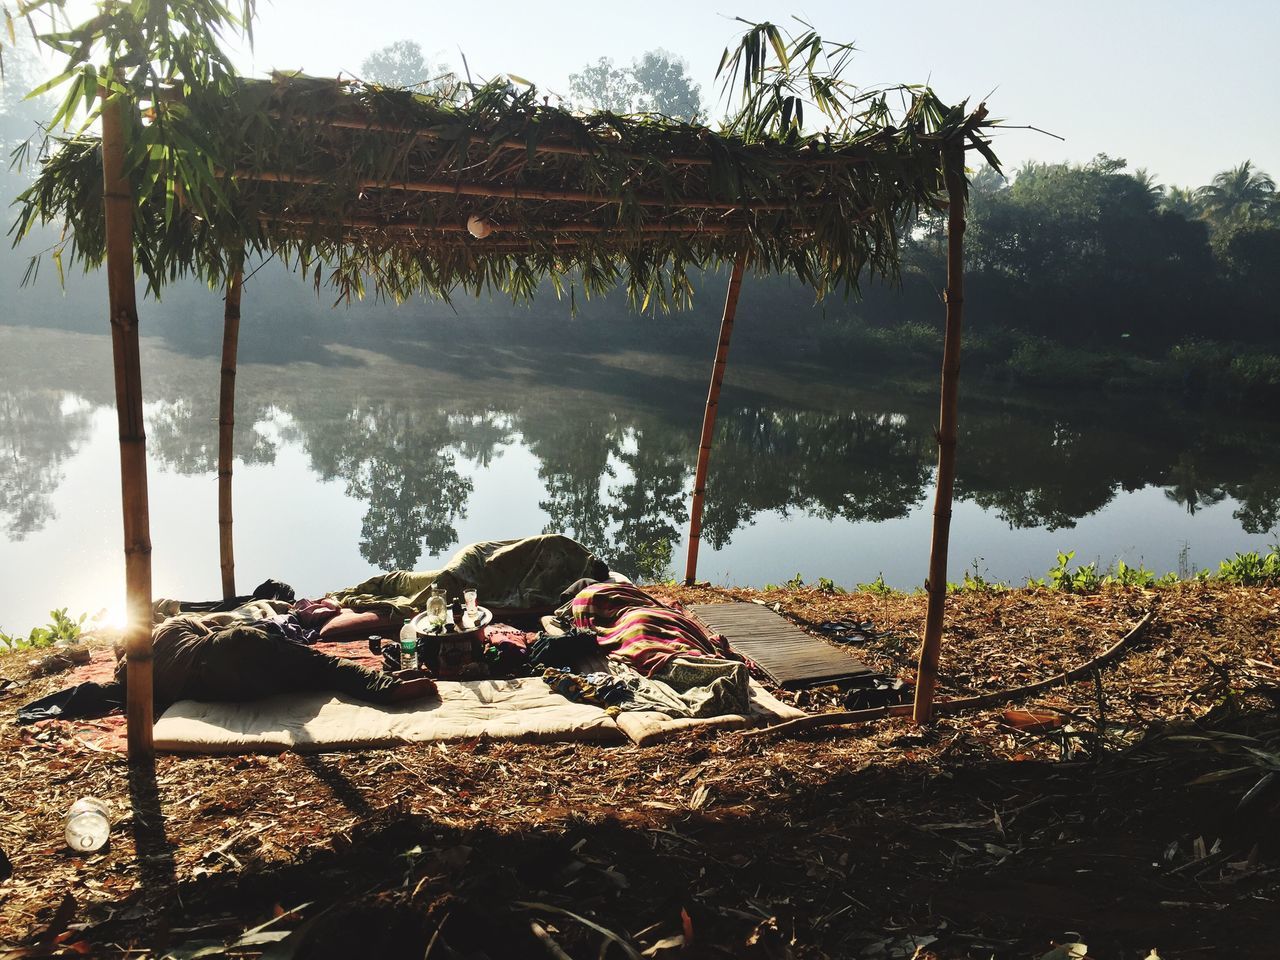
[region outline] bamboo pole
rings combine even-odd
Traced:
[[[697,562],[700,541],[706,481],[719,397],[727,363],[727,358],[745,264],[746,254],[745,248],[735,259],[729,283],[708,395],[704,410],[691,507],[689,540],[684,584],[691,585],[695,582]]]
[[[356,191],[381,190],[539,202],[578,202],[600,204],[632,203],[636,205],[688,209],[764,211],[787,211],[797,206],[794,202],[733,202],[687,199],[683,200],[654,196],[629,197],[584,191],[497,184],[438,181],[398,180],[383,178],[363,178],[355,184]],[[234,177],[241,180],[332,187],[334,183],[331,177],[310,174],[242,168],[235,171]]]
[[[241,302],[243,271],[242,258],[238,257],[228,271],[225,298],[219,409],[218,513],[221,575],[223,598],[229,600],[236,596],[234,566],[232,491],[234,446],[235,392],[237,365],[238,338],[241,316]]]
[[[608,225],[585,222],[562,222],[547,221],[546,230],[554,232],[558,236],[566,233],[595,235],[617,233],[622,240],[638,234],[732,234],[749,232],[751,226],[748,222],[726,223],[654,223],[632,228],[621,225]],[[263,213],[258,216],[261,222],[303,226],[318,226],[376,230],[414,234],[419,233],[461,234],[470,232],[465,224],[440,223],[436,224],[422,224],[401,220],[388,220],[377,217],[365,216],[331,219],[305,215],[278,215]],[[501,225],[497,225],[493,236],[498,241],[514,236],[531,236],[522,229],[517,233],[509,232]],[[472,245],[481,246],[482,240],[473,238]],[[811,229],[806,225],[789,229]]]
[[[153,710],[151,616],[151,554],[145,432],[143,410],[132,232],[134,206],[130,182],[125,166],[125,137],[131,103],[121,94],[108,99],[102,109],[102,143],[107,273],[120,448],[121,486],[127,601],[127,623],[124,636],[127,659],[127,737],[130,762],[145,760],[153,755]]]
[[[916,724],[927,723],[932,717],[943,626],[947,585],[947,563],[955,468],[958,383],[959,379],[963,306],[963,237],[965,225],[964,145],[959,143],[943,154],[945,180],[948,196],[946,317],[939,420],[937,435],[938,461],[929,571],[925,586],[928,597],[925,627],[919,654],[913,715]]]

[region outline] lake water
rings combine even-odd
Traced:
[[[468,330],[387,339],[355,336],[328,342],[276,333],[245,344],[240,367],[235,492],[237,584],[245,593],[268,576],[287,581],[305,596],[350,585],[379,569],[429,567],[463,542],[562,530],[593,546],[615,567],[644,578],[682,573],[689,493],[712,344],[676,357],[608,349],[579,329],[571,347],[538,336],[470,341]],[[1208,421],[1176,410],[1121,409],[1077,396],[1033,404],[970,388],[962,397],[958,484],[951,545],[951,579],[969,569],[1012,582],[1043,575],[1058,550],[1075,549],[1078,561],[1143,563],[1160,572],[1209,566],[1239,550],[1264,548],[1274,541],[1280,507],[1280,451],[1270,424]],[[713,456],[699,575],[716,583],[749,585],[825,577],[847,586],[877,578],[906,589],[922,583],[927,565],[933,485],[935,388],[837,376],[792,365],[775,367],[730,362]],[[14,325],[0,328],[0,629],[25,632],[55,607],[118,616],[123,600],[118,454],[108,336]],[[216,322],[198,350],[158,337],[143,337],[155,594],[186,599],[210,598],[219,592],[216,491]]]

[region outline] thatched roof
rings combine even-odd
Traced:
[[[891,114],[882,96],[857,122],[841,124],[841,134],[802,134],[793,123],[784,134],[725,132],[656,115],[575,114],[505,80],[474,88],[465,102],[348,81],[279,75],[270,80],[236,80],[232,90],[156,97],[133,134],[136,257],[153,290],[185,273],[216,282],[238,255],[280,255],[345,296],[373,291],[389,297],[498,289],[527,298],[542,278],[579,283],[590,294],[625,281],[636,305],[679,303],[689,292],[686,270],[743,254],[756,271],[791,271],[823,295],[834,289],[855,290],[864,273],[896,274],[900,237],[923,210],[945,206],[944,166],[975,146],[990,158],[984,110],[945,105],[927,88],[902,88],[903,109]],[[101,145],[93,136],[60,140],[20,202],[19,237],[37,222],[66,221],[71,258],[94,266],[104,258]]]

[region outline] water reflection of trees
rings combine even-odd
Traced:
[[[362,558],[383,569],[413,569],[423,552],[440,553],[457,542],[456,521],[464,517],[473,484],[458,471],[456,451],[466,436],[473,444],[490,433],[494,421],[486,418],[451,417],[445,410],[423,410],[402,401],[361,401],[343,417],[311,419],[303,408],[294,412],[294,422],[285,432],[299,438],[311,459],[312,468],[324,480],[343,479],[347,495],[366,504],[359,547]],[[492,447],[479,444],[484,460],[492,456]]]
[[[729,542],[733,533],[761,512],[775,511],[784,516],[794,509],[828,518],[855,521],[881,521],[905,516],[924,497],[930,474],[928,436],[899,414],[859,412],[835,413],[748,408],[727,410],[719,424],[708,487],[704,529],[708,542],[720,549]]]
[[[689,433],[657,417],[641,415],[626,418],[595,406],[568,413],[561,409],[536,409],[520,414],[519,429],[531,452],[540,460],[539,477],[545,487],[539,506],[549,516],[543,532],[566,532],[609,560],[611,566],[632,576],[648,579],[667,577],[673,550],[687,521],[687,489],[693,446]]]
[[[1052,530],[1071,528],[1080,519],[1106,507],[1120,489],[1132,489],[1145,485],[1139,476],[1150,476],[1155,464],[1146,464],[1143,443],[1127,434],[1122,435],[1097,422],[1085,424],[1053,412],[1033,420],[1003,409],[981,417],[963,418],[958,439],[960,463],[956,484],[956,495],[998,515],[1014,529],[1042,527]]]
[[[538,475],[544,486],[544,496],[538,506],[549,516],[543,532],[565,532],[603,556],[609,545],[610,512],[602,488],[603,482],[616,476],[613,460],[619,452],[622,434],[616,415],[603,409],[587,409],[572,415],[546,408],[536,408],[524,412],[520,419],[522,438],[539,462]]]
[[[218,401],[215,389],[200,390],[176,399],[147,404],[146,424],[149,455],[166,468],[185,476],[191,476],[216,472],[218,467]],[[234,456],[240,463],[250,465],[275,463],[276,443],[258,427],[272,416],[270,407],[262,403],[244,405],[237,413],[237,425],[233,438]]]
[[[280,441],[300,444],[320,479],[341,481],[348,496],[365,504],[359,549],[366,561],[383,568],[415,567],[425,554],[441,554],[456,545],[477,469],[499,469],[503,448],[521,443],[536,459],[540,491],[515,491],[546,513],[545,530],[570,533],[631,576],[660,577],[672,573],[673,548],[684,537],[696,440],[697,410],[649,410],[545,392],[524,406],[478,403],[442,409],[435,400],[353,398],[349,392],[311,388],[243,398],[236,450],[241,463],[272,463]],[[1139,430],[1086,411],[1031,411],[975,402],[962,420],[957,496],[994,512],[1012,527],[1066,528],[1103,508],[1121,492],[1155,486],[1190,511],[1231,498],[1243,532],[1264,535],[1280,523],[1280,454],[1261,431],[1242,425],[1233,433],[1175,416],[1150,418]],[[721,409],[703,522],[706,541],[719,549],[762,513],[800,512],[849,521],[882,521],[906,516],[930,494],[934,454],[931,406],[898,414],[869,409],[818,411],[758,402]],[[0,518],[10,538],[20,539],[49,522],[63,465],[91,435],[92,404],[65,401],[62,390],[0,391]],[[157,401],[148,408],[149,454],[168,468],[188,475],[216,471],[216,405],[211,391]]]
[[[39,530],[57,515],[50,500],[63,480],[62,466],[90,436],[93,412],[89,405],[60,390],[21,389],[0,391],[0,517],[8,539],[18,541]]]

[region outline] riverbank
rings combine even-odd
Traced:
[[[30,681],[6,696],[0,730],[0,842],[15,872],[0,888],[0,938],[11,940],[44,932],[101,956],[201,941],[228,944],[259,924],[294,933],[291,956],[414,955],[517,957],[550,955],[530,921],[571,956],[595,956],[609,934],[653,956],[682,956],[673,939],[692,937],[687,956],[911,957],[917,942],[936,937],[922,957],[1040,958],[1054,942],[1083,941],[1097,960],[1221,956],[1270,957],[1280,877],[1276,792],[1253,788],[1280,759],[1280,589],[1189,582],[1149,589],[1111,587],[1083,594],[1044,589],[961,592],[950,602],[940,694],[951,697],[1003,689],[1057,674],[1107,648],[1152,607],[1157,618],[1139,643],[1111,670],[1017,705],[1063,717],[1066,725],[1037,734],[1010,728],[997,710],[944,718],[925,731],[896,720],[793,739],[709,734],[657,748],[467,742],[315,756],[160,757],[153,784],[134,785],[142,808],[157,800],[165,820],[132,818],[125,762],[59,734],[15,727],[12,707],[57,685],[56,677]],[[816,588],[761,590],[654,588],[685,603],[747,598],[774,605],[804,628],[835,618],[870,622],[857,655],[888,675],[910,677],[925,598],[877,591],[838,595]],[[60,814],[88,791],[108,799],[122,816],[107,853],[79,860],[60,848]],[[25,678],[23,654],[0,657],[0,675]],[[233,955],[255,956],[269,939],[251,936]],[[835,698],[818,694],[807,708],[827,709]]]

